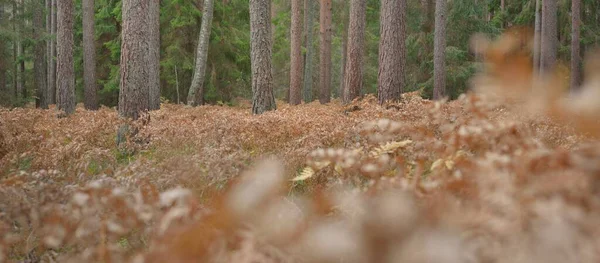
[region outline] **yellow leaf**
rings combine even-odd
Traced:
[[[430,170],[434,170],[441,166],[444,161],[443,159],[439,159],[435,161],[431,166]]]
[[[314,171],[311,167],[305,167],[299,175],[292,179],[292,181],[303,181],[313,176],[315,172]]]

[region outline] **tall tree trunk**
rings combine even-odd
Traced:
[[[120,69],[120,88],[118,108],[120,117],[138,119],[141,112],[149,109],[149,87],[148,83],[150,70],[148,66],[151,57],[147,54],[151,47],[151,27],[148,22],[150,7],[150,2],[146,0],[123,0],[122,13],[122,21]]]
[[[533,59],[533,69],[534,75],[535,75],[539,74],[540,62],[540,51],[541,43],[540,39],[541,33],[541,22],[540,1],[542,0],[535,0],[535,17],[534,36]]]
[[[345,96],[346,91],[344,83],[345,75],[345,67],[347,59],[347,53],[348,25],[347,21],[348,17],[344,16],[343,24],[342,41],[341,55],[340,72],[339,97],[343,100]]]
[[[44,8],[41,3],[35,2],[33,5],[34,12],[33,17],[33,33],[35,42],[34,51],[34,84],[37,94],[36,107],[47,109],[48,107],[48,96],[46,78],[46,64],[45,60],[46,50],[46,45],[43,36],[45,30],[44,23]]]
[[[379,103],[382,104],[387,101],[399,100],[405,83],[405,78],[404,74],[406,54],[405,42],[406,32],[405,26],[406,10],[406,0],[382,0],[381,5],[379,59],[378,84],[378,95]]]
[[[446,90],[445,83],[446,79],[445,58],[446,36],[446,0],[436,0],[435,15],[434,51],[434,80],[433,99],[436,100],[441,99],[446,96]]]
[[[195,106],[203,104],[203,100],[204,90],[203,86],[205,81],[205,77],[207,64],[207,58],[211,31],[211,27],[213,12],[213,0],[205,0],[204,3],[202,22],[196,53],[196,58],[194,75],[192,81],[188,94],[188,105]]]
[[[84,105],[87,110],[98,110],[97,92],[96,71],[96,56],[94,32],[95,31],[94,26],[95,5],[94,0],[82,0],[82,15],[83,37],[83,48],[84,56],[83,58],[84,62],[83,67],[84,73]]]
[[[5,56],[0,56],[0,93],[8,95],[9,93],[6,87],[6,79],[7,61]],[[4,2],[3,2],[1,3],[0,4],[0,24],[4,24]],[[0,52],[4,52],[6,47],[6,45],[5,47],[6,41],[0,41]]]
[[[49,84],[50,79],[51,49],[51,42],[47,37],[45,42],[46,46],[46,55],[45,53],[46,70],[45,75],[46,73],[46,86],[47,100],[49,105],[52,104],[50,100],[51,94],[50,95]],[[48,37],[51,33],[51,4],[52,4],[50,0],[45,0],[45,15],[46,15],[45,19],[46,19],[45,23],[46,29],[45,33]]]
[[[261,114],[267,111],[276,109],[276,106],[273,93],[272,58],[272,49],[271,20],[271,8],[270,1],[266,0],[249,0],[250,16],[251,42],[251,60],[252,82],[253,101],[252,114]]]
[[[160,108],[160,97],[161,93],[160,88],[160,0],[150,0],[148,15],[148,23],[150,36],[149,49],[149,62],[148,67],[149,73],[149,102],[148,106],[149,110],[156,110]]]
[[[542,7],[542,24],[541,45],[540,66],[541,74],[544,75],[552,71],[556,63],[558,47],[557,24],[557,0],[544,0]]]
[[[571,76],[570,80],[571,84],[571,89],[577,89],[581,83],[581,69],[580,62],[581,64],[580,47],[580,36],[581,14],[581,0],[572,0],[572,7],[571,11],[572,15],[571,50]]]
[[[73,0],[58,0],[57,3],[57,85],[57,109],[64,111],[65,114],[72,114],[75,110],[75,87],[74,64],[73,54],[74,50],[74,33],[73,35],[74,17],[73,13],[74,7]]]
[[[348,46],[344,85],[346,90],[343,102],[348,103],[359,96],[361,92],[363,79],[363,60],[365,40],[366,14],[366,0],[351,0],[349,25],[348,32]]]
[[[323,104],[330,102],[331,94],[331,63],[332,27],[332,0],[321,0],[320,13],[320,33],[321,37],[320,48],[320,92],[319,101]]]
[[[16,12],[15,24],[16,42],[16,56],[17,62],[15,70],[16,82],[16,95],[17,99],[23,99],[27,97],[24,82],[24,62],[22,57],[23,55],[23,47],[21,39],[22,31],[21,27],[22,11],[22,0],[15,0],[14,5]]]
[[[18,61],[19,57],[18,54],[18,50],[19,42],[17,37],[13,42],[13,67],[12,71],[13,75],[12,79],[13,81],[12,85],[14,94],[13,95],[16,100],[20,98],[22,91],[19,86],[18,75]],[[17,14],[18,16],[17,7],[17,2],[13,0],[12,7],[12,18],[13,16],[12,26],[13,32],[17,33],[17,19],[18,21]]]
[[[304,17],[305,23],[304,27],[305,33],[305,44],[306,50],[304,64],[304,77],[303,98],[306,103],[312,102],[313,98],[312,88],[313,80],[313,61],[312,63],[313,55],[313,31],[315,6],[314,3],[315,0],[305,0],[305,13]]]
[[[50,63],[48,83],[49,83],[49,104],[56,104],[57,90],[57,82],[56,84],[57,76],[57,63],[56,59],[57,51],[57,42],[56,38],[57,32],[57,0],[50,0],[52,9],[51,12],[51,29],[50,27],[52,37],[50,40]]]
[[[301,103],[302,97],[302,54],[301,50],[302,38],[302,4],[301,0],[291,0],[292,7],[291,22],[291,45],[290,54],[291,58],[290,73],[289,103],[292,105],[297,105]]]

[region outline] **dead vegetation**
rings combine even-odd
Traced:
[[[374,97],[368,96],[349,105],[314,103],[292,107],[279,102],[278,110],[254,117],[247,109],[213,106],[192,108],[165,104],[144,123],[130,124],[140,130],[117,148],[117,131],[121,123],[113,108],[90,112],[78,108],[74,116],[57,119],[52,112],[33,109],[0,109],[0,262],[392,262],[598,262],[600,258],[600,146],[596,139],[600,133],[598,127],[600,98],[557,96],[523,96],[515,101],[513,90],[505,97],[500,88],[506,75],[487,74],[479,89],[452,102],[435,102],[424,100],[414,93],[405,94],[400,104],[378,106]],[[598,80],[590,76],[580,94],[596,94]]]

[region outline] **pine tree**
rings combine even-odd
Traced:
[[[43,109],[48,109],[48,93],[46,79],[46,61],[45,63],[46,44],[43,38],[45,29],[44,24],[44,13],[43,11],[44,7],[39,3],[33,3],[33,34],[35,43],[34,50],[34,85],[37,93],[36,106]]]
[[[571,84],[571,89],[576,89],[581,83],[581,68],[580,43],[580,39],[581,11],[581,0],[572,0],[572,4],[571,13],[572,17],[571,46],[571,76],[570,80]]]
[[[442,98],[446,96],[446,89],[445,85],[446,77],[445,58],[446,36],[446,0],[436,0],[435,13],[434,59],[434,82],[433,99],[437,100]]]
[[[95,30],[94,17],[95,13],[94,9],[95,5],[94,0],[82,0],[83,45],[83,50],[84,54],[83,59],[84,63],[83,67],[84,73],[84,105],[87,110],[98,110],[96,75],[96,53],[94,34]]]
[[[205,75],[206,69],[210,35],[211,33],[211,28],[214,5],[214,0],[205,0],[204,3],[202,21],[196,53],[196,60],[194,73],[191,85],[189,89],[187,101],[188,105],[195,106],[203,104]]]
[[[272,60],[271,54],[272,49],[271,18],[271,8],[270,1],[266,0],[249,0],[250,14],[251,43],[252,85],[253,99],[252,114],[261,114],[267,111],[275,110],[276,106],[273,93]]]
[[[405,83],[405,64],[406,54],[405,41],[406,33],[405,24],[406,0],[382,0],[381,5],[379,60],[378,87],[378,99],[381,104],[387,101],[399,100]]]
[[[321,37],[320,48],[320,92],[319,101],[323,104],[330,102],[331,92],[331,63],[332,27],[331,28],[332,20],[332,4],[331,0],[321,0],[320,13],[320,33]]]
[[[348,103],[359,96],[362,90],[363,74],[363,58],[365,41],[366,13],[366,0],[351,0],[349,25],[348,32],[348,36],[347,57],[345,74],[344,85],[346,90],[343,102]]]
[[[57,109],[64,111],[65,114],[72,114],[75,110],[75,86],[74,63],[73,55],[74,49],[74,36],[73,32],[74,24],[74,16],[73,12],[74,8],[74,4],[72,0],[58,0],[57,3],[57,99]]]
[[[291,0],[292,7],[291,18],[291,29],[290,36],[291,34],[290,61],[290,74],[289,103],[292,105],[296,105],[301,103],[302,81],[302,59],[301,55],[302,31],[302,19],[301,0]]]

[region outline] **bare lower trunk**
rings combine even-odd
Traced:
[[[50,63],[48,83],[49,83],[49,104],[55,104],[56,102],[57,89],[56,88],[57,70],[56,72],[57,66],[56,56],[57,54],[57,42],[56,38],[57,30],[57,5],[56,0],[50,0],[52,8],[51,19],[51,31],[52,37],[50,40],[50,56],[51,60]]]
[[[86,109],[91,110],[98,110],[97,94],[96,71],[96,56],[95,52],[94,25],[94,0],[82,0],[82,12],[83,34],[83,46],[84,58],[83,56],[84,64],[84,104]]]
[[[120,65],[120,88],[118,109],[120,117],[131,118],[135,120],[139,118],[141,112],[148,110],[149,105],[149,87],[148,83],[150,70],[148,66],[151,57],[147,54],[151,47],[151,36],[150,27],[148,23],[150,4],[148,0],[123,0],[122,13],[122,33]]]
[[[345,72],[345,66],[347,59],[346,57],[347,53],[347,24],[344,22],[345,23],[342,36],[341,62],[340,73],[339,97],[342,99],[344,98],[346,92],[344,84]]]
[[[63,111],[67,114],[73,113],[75,109],[75,87],[74,64],[73,56],[74,42],[73,28],[74,22],[73,10],[74,8],[73,0],[59,0],[57,3],[57,85],[57,109]]]
[[[270,1],[266,0],[249,0],[250,12],[251,46],[252,91],[253,93],[253,105],[252,110],[253,114],[261,114],[267,111],[276,109],[273,91],[272,64],[271,62],[272,58],[272,46]]]
[[[314,0],[305,0],[305,33],[306,37],[305,42],[306,51],[304,65],[304,78],[303,97],[305,102],[312,102],[313,98],[312,94],[313,74],[313,67],[312,63],[313,53],[313,36],[314,4]]]
[[[290,84],[289,93],[290,91],[289,102],[292,105],[296,105],[301,103],[302,97],[302,54],[301,50],[302,36],[302,15],[301,0],[292,0],[291,34],[290,61],[291,59],[290,68]]]
[[[48,109],[48,96],[46,78],[46,63],[44,59],[46,54],[45,43],[42,38],[45,30],[44,25],[44,17],[43,6],[36,3],[33,6],[34,10],[33,19],[33,33],[35,41],[34,52],[34,87],[35,87],[37,96],[36,101],[36,107],[44,109]]]
[[[392,101],[399,100],[404,86],[404,73],[406,52],[405,47],[405,24],[406,0],[382,0],[381,5],[379,59],[378,86],[378,95],[379,103],[381,104],[387,101]]]
[[[362,88],[363,74],[363,58],[365,41],[366,7],[366,0],[351,0],[348,37],[347,57],[344,84],[347,92],[345,94],[343,102],[348,103],[359,96]]]
[[[436,100],[444,98],[446,95],[445,81],[446,79],[445,58],[446,36],[446,0],[436,0],[435,15],[435,22],[434,45],[434,80],[433,99]]]
[[[160,108],[160,94],[161,96],[160,87],[160,43],[160,0],[148,0],[150,1],[149,5],[148,18],[147,22],[149,27],[150,38],[149,43],[149,56],[148,71],[149,77],[148,81],[149,89],[149,100],[148,104],[149,110],[156,110]]]
[[[533,59],[534,71],[533,71],[535,75],[539,74],[540,62],[540,48],[541,40],[540,42],[541,28],[541,23],[540,4],[540,0],[535,0],[535,19],[534,36]]]
[[[211,27],[213,12],[213,0],[205,0],[204,3],[202,22],[196,53],[196,59],[194,75],[192,81],[188,94],[188,105],[195,106],[204,104],[203,103],[204,88],[203,87],[205,80],[209,42],[211,31]]]
[[[320,92],[319,101],[323,104],[330,102],[331,92],[331,53],[332,31],[331,23],[332,23],[332,0],[321,0],[320,15],[320,32],[321,36],[320,55]]]
[[[581,64],[580,47],[580,35],[581,13],[581,0],[572,0],[572,30],[571,34],[572,38],[571,43],[571,80],[570,78],[571,85],[571,89],[577,89],[581,83],[581,69],[580,62]]]
[[[557,56],[558,47],[557,22],[557,0],[544,0],[542,10],[542,23],[541,46],[541,62],[540,60],[541,74],[543,75],[551,72],[554,68],[556,62]]]

